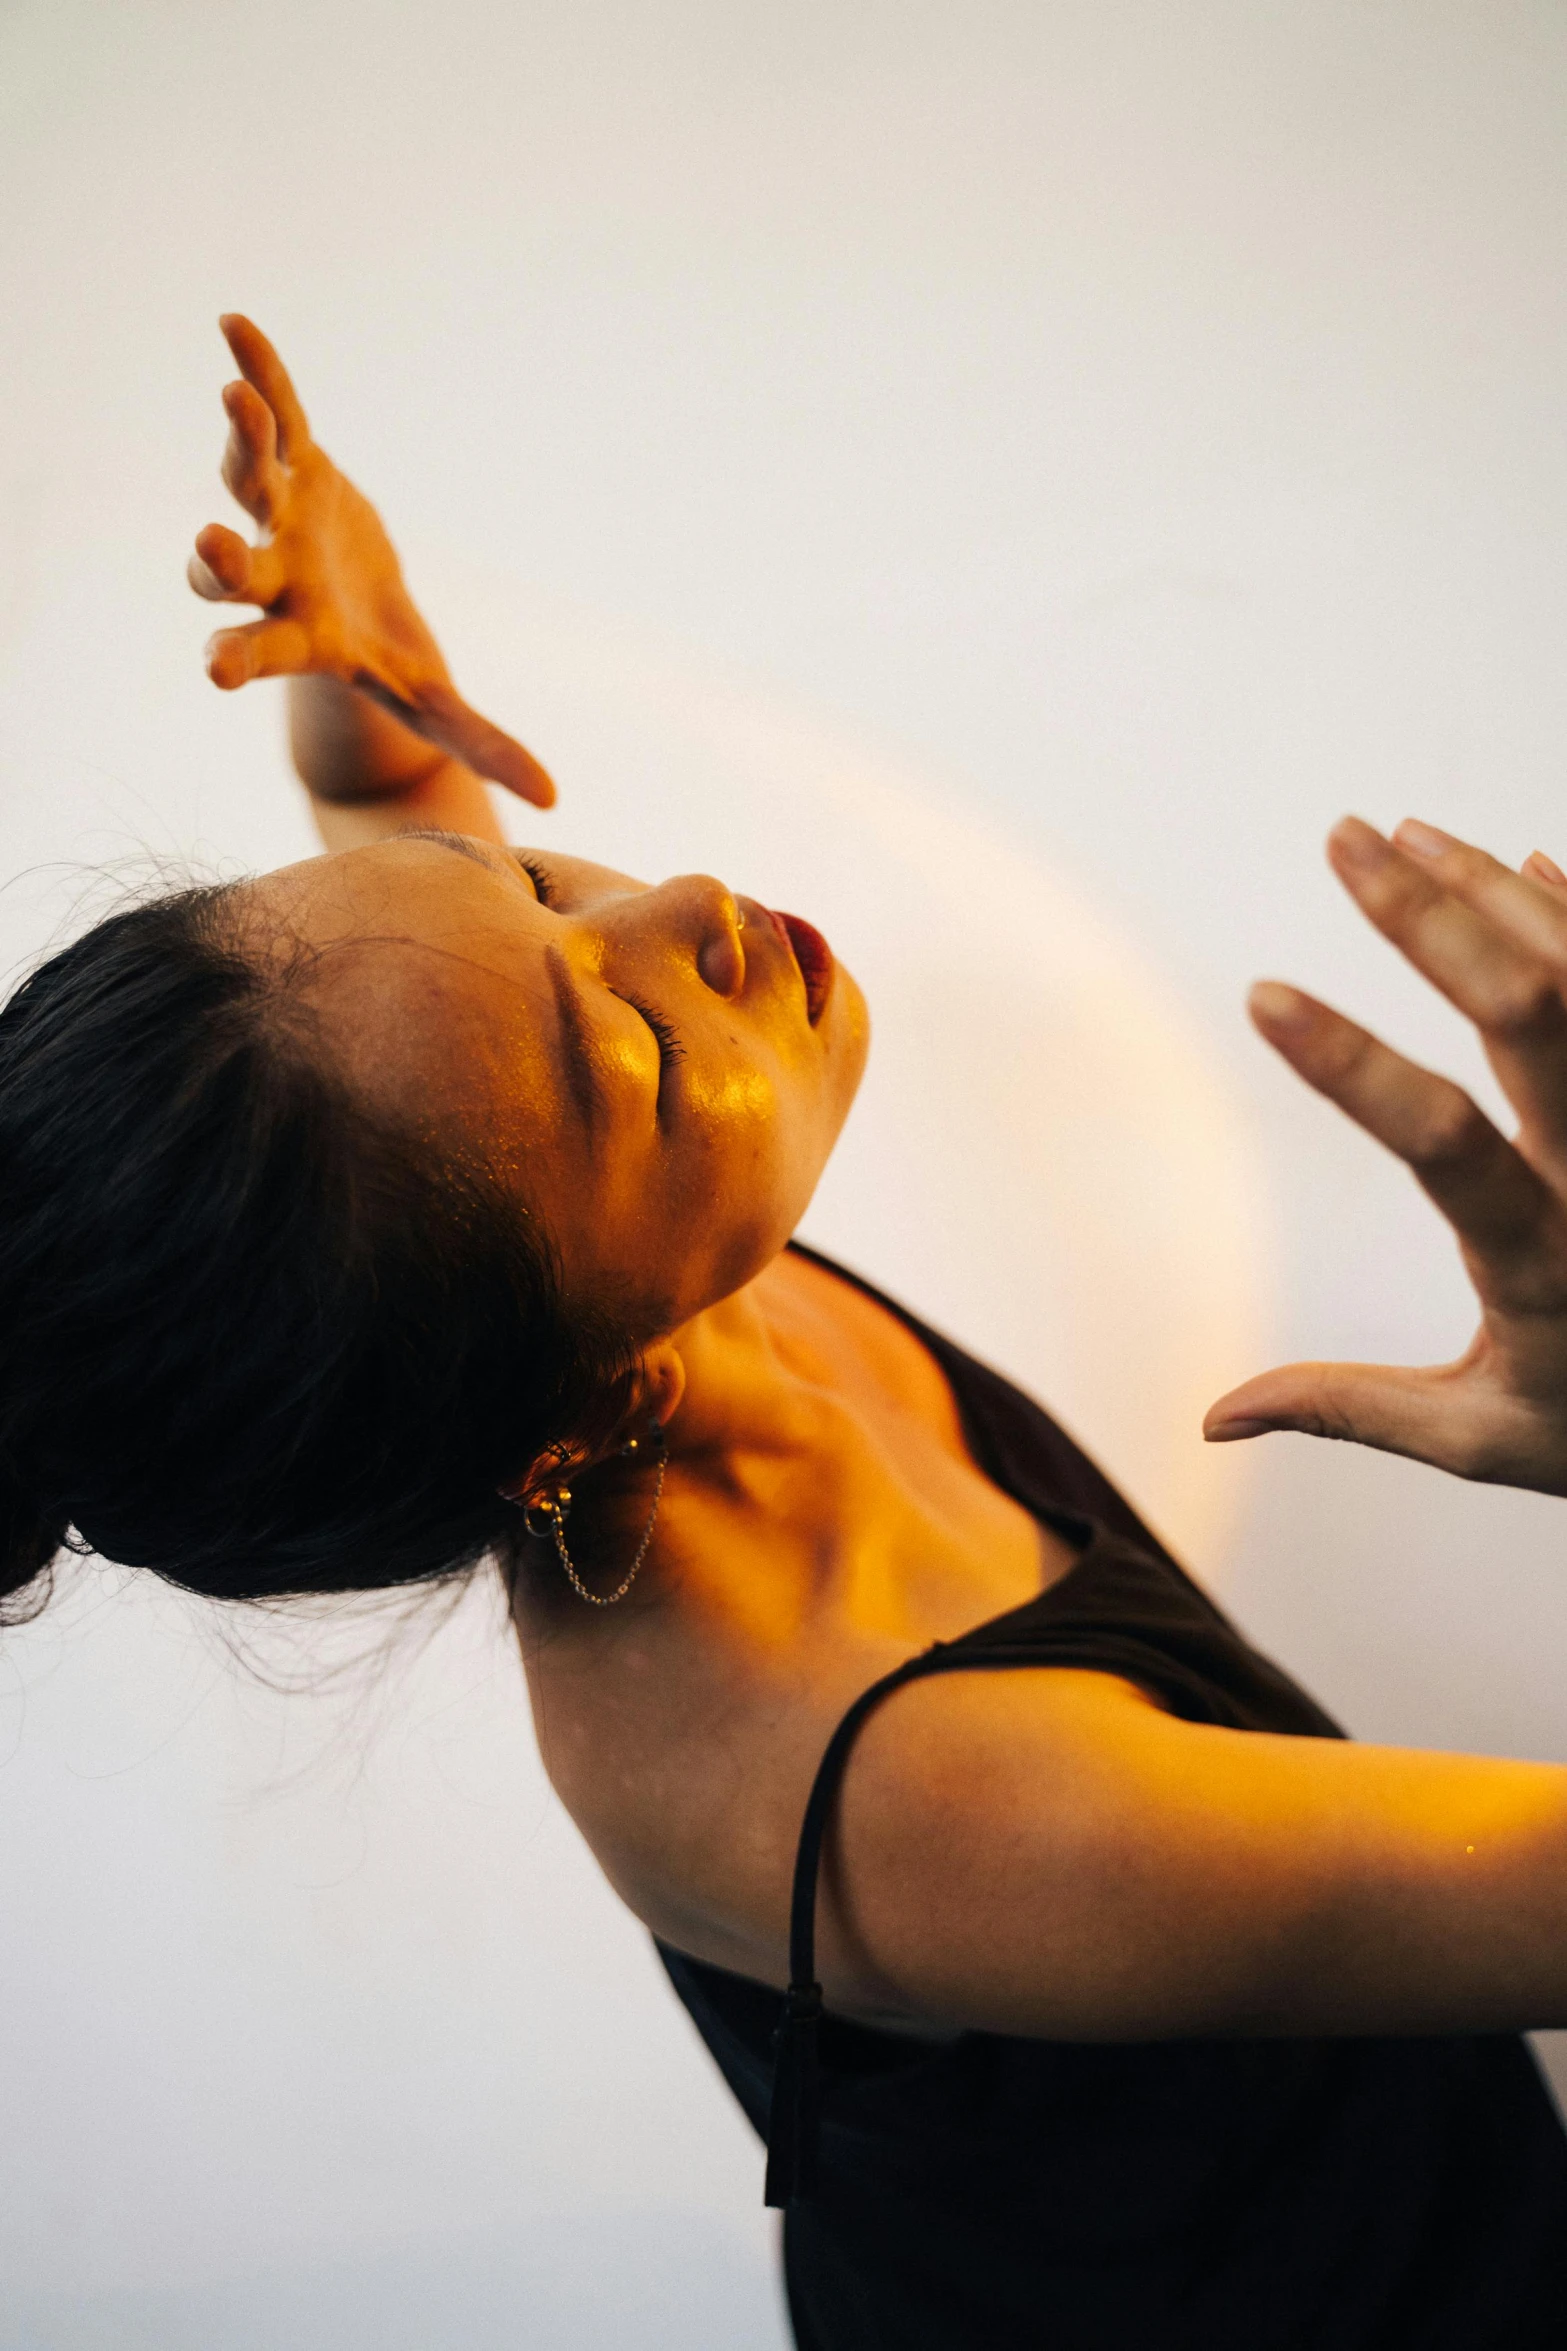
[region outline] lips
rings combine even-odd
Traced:
[[[773,918],[787,939],[804,981],[808,1022],[814,1027],[825,1008],[831,989],[835,966],[832,952],[823,936],[808,922],[793,914],[775,913]]]

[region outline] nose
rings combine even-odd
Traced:
[[[624,911],[646,939],[651,935],[666,951],[673,945],[692,956],[698,976],[709,989],[724,999],[739,996],[745,982],[746,960],[741,935],[746,920],[732,893],[712,875],[679,875],[625,902]]]
[[[738,995],[744,985],[746,962],[740,935],[745,920],[731,891],[710,875],[679,876],[665,885],[671,896],[676,923],[694,947],[697,974],[714,993],[727,999]]]

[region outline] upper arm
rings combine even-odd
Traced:
[[[933,2022],[1053,2038],[1132,2039],[1203,2035],[1506,2030],[1567,2021],[1567,1772],[1556,1767],[1226,1730],[1176,1720],[1127,1683],[1100,1673],[1055,1668],[946,1673],[898,1691],[867,1723],[846,1775],[821,1901],[823,1983]]]

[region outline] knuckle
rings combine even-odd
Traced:
[[[1487,988],[1478,1023],[1487,1034],[1504,1041],[1530,1036],[1559,1023],[1563,1004],[1554,973],[1542,961],[1497,976]]]
[[[1354,880],[1355,894],[1373,921],[1399,935],[1433,900],[1435,892],[1423,876],[1401,869],[1391,861],[1387,866],[1360,872]]]
[[[1351,1086],[1367,1067],[1374,1052],[1374,1042],[1368,1033],[1346,1022],[1329,1031],[1319,1065],[1323,1078],[1337,1086]]]
[[[1471,843],[1450,839],[1441,856],[1440,871],[1444,885],[1450,888],[1475,889],[1487,881],[1497,870],[1496,862],[1488,853]]]
[[[1410,1161],[1419,1168],[1435,1169],[1467,1159],[1483,1148],[1490,1132],[1488,1120],[1468,1096],[1455,1086],[1424,1106],[1409,1152]]]
[[[1357,1424],[1346,1400],[1330,1384],[1318,1393],[1314,1409],[1301,1423],[1307,1432],[1323,1439],[1345,1442],[1355,1441],[1357,1434]]]

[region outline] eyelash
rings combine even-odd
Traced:
[[[516,862],[532,879],[539,902],[547,907],[553,904],[553,885],[547,869],[526,851],[514,850],[513,854]]]
[[[685,1058],[685,1048],[678,1034],[665,1018],[635,998],[624,996],[623,1000],[637,1012],[654,1035],[659,1047],[661,1073],[666,1073],[677,1062]],[[547,869],[527,852],[513,850],[516,861],[530,876],[541,904],[549,908],[553,901],[553,883]]]
[[[626,996],[624,1000],[635,1010],[654,1034],[659,1046],[661,1071],[666,1073],[672,1065],[685,1057],[685,1049],[677,1033],[663,1017],[636,999]]]

